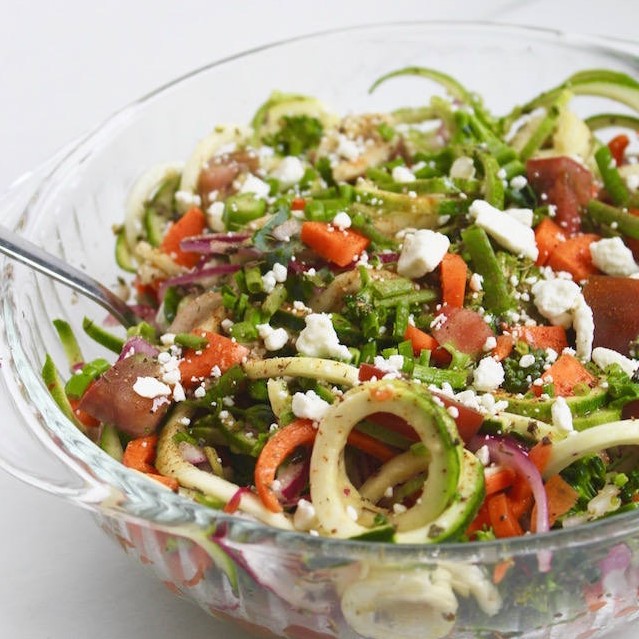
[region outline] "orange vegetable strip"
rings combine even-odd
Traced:
[[[611,139],[608,143],[608,147],[614,159],[617,166],[621,166],[623,164],[625,151],[630,142],[629,137],[624,134],[620,134]]]
[[[386,462],[395,457],[397,453],[393,448],[389,446],[369,435],[356,430],[351,430],[347,438],[348,444],[381,461]]]
[[[466,531],[466,535],[471,539],[473,539],[476,533],[486,528],[490,527],[490,520],[486,500],[484,502]]]
[[[434,362],[442,366],[446,365],[451,361],[452,357],[448,351],[440,346],[436,339],[427,333],[409,324],[404,335],[405,339],[410,340],[412,344],[414,354],[418,356],[422,350],[427,350],[431,351],[431,356]]]
[[[558,474],[550,477],[545,483],[545,488],[548,500],[549,519],[550,527],[554,524],[558,518],[570,511],[575,505],[578,499],[578,493]]]
[[[486,495],[491,495],[504,490],[512,485],[517,475],[513,469],[509,468],[502,468],[498,470],[490,472],[485,472],[485,489]]]
[[[535,239],[539,253],[535,264],[540,266],[546,264],[550,256],[560,243],[564,242],[566,238],[564,232],[559,225],[549,218],[544,218],[535,229]]]
[[[596,381],[595,377],[586,369],[580,361],[573,356],[568,354],[562,354],[553,364],[541,377],[548,384],[551,378],[554,385],[555,395],[566,397],[574,395],[574,388],[580,384],[585,384],[592,387]],[[531,386],[533,392],[539,396],[542,392],[542,386]]]
[[[466,263],[462,257],[457,254],[447,253],[444,257],[441,263],[441,272],[442,302],[450,307],[462,308],[464,301],[467,273],[468,269]]]
[[[203,212],[197,207],[193,207],[186,212],[181,218],[170,227],[164,237],[160,247],[161,251],[170,255],[177,264],[190,268],[196,265],[201,257],[196,253],[183,251],[180,247],[180,243],[184,238],[200,235],[206,227],[206,218]]]
[[[177,492],[179,488],[179,483],[176,479],[162,475],[158,473],[146,473],[148,477],[150,477],[157,481],[161,483],[174,492]]]
[[[309,446],[313,444],[317,431],[310,420],[298,419],[279,430],[269,439],[258,457],[254,473],[254,481],[258,495],[266,508],[275,513],[282,511],[282,507],[271,486],[275,478],[278,467],[300,446]]]
[[[528,452],[528,456],[530,460],[537,468],[540,473],[543,473],[549,460],[552,449],[552,444],[547,441],[542,440],[531,448]]]
[[[514,559],[509,559],[500,562],[494,566],[492,580],[495,585],[499,584],[504,579],[508,572],[515,564]]]
[[[156,448],[158,439],[158,435],[150,435],[134,439],[128,442],[123,454],[122,463],[126,466],[137,470],[144,473],[157,474],[154,464],[156,455]]]
[[[497,493],[487,500],[488,513],[492,527],[497,538],[504,538],[523,535],[523,530],[513,513],[507,496],[503,493]]]
[[[341,230],[327,223],[309,221],[302,224],[301,235],[301,241],[323,258],[339,266],[344,267],[352,264],[356,259],[366,248],[370,242],[368,238],[355,231],[348,229]]]
[[[601,239],[597,234],[581,234],[568,239],[556,247],[547,260],[547,264],[555,271],[564,271],[570,273],[575,281],[579,282],[586,279],[591,275],[599,273],[598,269],[594,266],[590,252],[590,244]]]
[[[185,349],[183,353],[183,360],[179,365],[181,376],[182,384],[189,388],[199,384],[200,380],[208,378],[212,375],[212,369],[217,366],[220,372],[224,372],[233,366],[242,362],[249,352],[247,348],[222,335],[208,331],[196,330],[193,334],[206,338],[208,342],[207,346],[201,350]]]
[[[509,491],[508,493],[509,505],[512,513],[516,520],[520,520],[525,513],[530,514],[535,503],[534,498],[531,492],[527,495],[517,499],[513,499]]]
[[[560,353],[568,346],[568,342],[565,329],[561,326],[541,326],[522,327],[518,327],[512,331],[516,339],[521,340],[536,348],[552,348],[555,352]]]
[[[491,354],[497,361],[501,361],[508,357],[512,351],[513,347],[513,336],[504,334],[496,337],[496,341],[497,343]]]
[[[71,407],[76,417],[82,424],[88,428],[96,428],[100,425],[100,421],[84,411],[79,408],[80,399],[72,398],[68,398]]]

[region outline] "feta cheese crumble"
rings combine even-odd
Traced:
[[[263,340],[265,348],[269,351],[276,351],[282,349],[287,344],[289,336],[284,328],[279,328],[275,329],[268,324],[259,324],[256,326],[259,336]]]
[[[564,397],[559,396],[555,399],[551,407],[551,417],[553,426],[562,432],[567,433],[574,432],[573,423],[571,411]]]
[[[391,175],[394,182],[401,183],[409,183],[415,181],[415,176],[411,170],[404,166],[401,165],[393,167]]]
[[[592,360],[600,369],[604,370],[609,366],[613,364],[618,364],[626,374],[631,377],[636,372],[639,367],[639,361],[633,360],[612,349],[601,347],[593,348],[592,355]]]
[[[336,227],[341,230],[344,230],[350,228],[352,224],[352,221],[350,217],[347,213],[342,211],[336,214],[332,221],[332,225]]]
[[[476,200],[469,206],[469,212],[475,219],[476,224],[485,230],[498,244],[512,253],[536,260],[538,256],[538,252],[533,229],[512,216],[508,215],[494,207],[484,200]]]
[[[304,175],[305,169],[303,164],[300,159],[294,156],[286,156],[280,163],[272,175],[286,187],[292,186],[300,181]]]
[[[420,229],[414,233],[406,236],[397,265],[397,271],[399,275],[412,279],[417,279],[435,270],[447,252],[450,245],[450,240],[446,235],[427,229]]]
[[[590,244],[590,253],[595,266],[608,275],[615,276],[626,277],[639,272],[639,267],[634,260],[632,252],[624,243],[620,237],[614,237],[610,238],[604,238]]]
[[[296,342],[296,348],[299,353],[311,357],[325,357],[342,360],[350,361],[352,356],[347,347],[339,343],[339,340],[331,320],[330,315],[323,313],[311,313],[305,317],[305,327],[300,333]]]
[[[253,193],[258,198],[264,199],[270,194],[270,185],[256,176],[249,173],[246,177],[239,190],[240,193]]]
[[[330,404],[317,395],[316,391],[310,390],[304,393],[300,392],[296,392],[293,396],[292,401],[292,412],[296,417],[309,419],[316,422],[320,421],[330,406]]]
[[[154,399],[160,397],[165,397],[171,395],[171,389],[168,384],[162,382],[154,377],[146,376],[148,377],[138,377],[133,385],[134,392],[140,396],[145,398]]]
[[[473,385],[478,390],[488,392],[496,390],[503,382],[505,378],[505,374],[502,364],[491,357],[482,358],[473,373]]]

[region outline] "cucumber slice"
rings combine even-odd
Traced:
[[[481,463],[470,451],[464,450],[462,469],[454,498],[451,504],[436,519],[420,529],[396,533],[395,538],[396,543],[437,543],[447,540],[453,540],[464,534],[483,502],[485,494],[484,471]]]
[[[546,400],[535,398],[527,398],[519,399],[509,395],[496,394],[496,399],[501,400],[506,400],[508,403],[508,412],[534,418],[542,421],[551,422],[552,420],[551,410],[554,398]],[[601,388],[594,388],[587,395],[567,397],[565,398],[573,416],[578,417],[584,416],[589,414],[603,406],[606,402],[607,394],[606,390]]]
[[[482,429],[491,434],[512,434],[528,441],[538,442],[547,437],[552,441],[565,437],[551,425],[543,421],[524,415],[505,412],[492,416],[488,417],[483,421]]]
[[[350,431],[361,421],[376,412],[390,413],[404,419],[414,428],[428,452],[428,473],[423,485],[423,498],[405,512],[388,513],[388,520],[401,532],[419,530],[437,518],[452,502],[458,487],[463,449],[454,422],[447,412],[435,403],[430,395],[411,383],[399,380],[387,381],[383,380],[359,385],[345,393],[341,401],[330,406],[320,423],[311,458],[310,475],[311,496],[321,528],[337,537],[346,538],[364,534],[371,529],[363,524],[380,510],[361,495],[348,478],[343,460],[343,452]]]
[[[115,256],[117,265],[122,269],[128,272],[135,273],[137,270],[131,251],[131,249],[127,241],[125,226],[123,227],[117,233],[115,249]]]

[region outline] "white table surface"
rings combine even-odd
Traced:
[[[328,28],[370,22],[441,19],[498,21],[636,39],[639,8],[637,0],[401,0],[392,2],[369,0],[300,0],[221,2],[214,0],[110,0],[96,3],[79,0],[24,0],[0,0],[0,193],[25,171],[39,164],[58,149],[121,106],[173,78],[213,60],[264,43]],[[110,639],[114,638],[171,639],[176,637],[245,639],[249,635],[212,619],[192,605],[173,596],[135,564],[99,530],[86,512],[23,484],[0,471],[0,637],[23,639]],[[615,639],[630,639],[638,633],[636,628],[617,635]],[[3,417],[0,401],[0,427]]]

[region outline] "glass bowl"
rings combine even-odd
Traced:
[[[82,337],[81,317],[104,318],[104,311],[25,267],[4,261],[2,284],[2,392],[7,418],[3,424],[2,466],[22,479],[88,508],[104,530],[176,591],[198,603],[216,617],[232,620],[263,636],[409,638],[596,637],[639,618],[639,512],[621,515],[583,527],[497,542],[424,546],[332,540],[272,529],[244,517],[225,514],[194,503],[121,466],[73,428],[53,403],[39,375],[47,351],[63,370],[65,360],[50,320],[65,317]],[[488,107],[500,114],[584,68],[609,68],[636,75],[639,64],[631,45],[548,31],[486,24],[429,23],[363,27],[309,36],[269,46],[209,65],[133,103],[18,184],[4,199],[1,213],[24,235],[112,286],[118,279],[111,226],[122,221],[125,197],[138,176],[153,164],[187,158],[195,143],[218,123],[245,123],[273,89],[312,94],[341,112],[374,111],[424,103],[438,87],[410,77],[389,83],[370,96],[368,88],[379,75],[402,66],[419,65],[443,70],[484,96]],[[97,344],[85,339],[81,344],[88,357],[105,356]],[[577,106],[588,111],[594,100],[580,99]],[[551,570],[539,569],[550,558]]]

